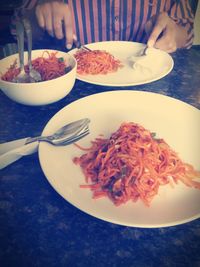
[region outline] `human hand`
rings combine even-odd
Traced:
[[[187,34],[184,28],[177,24],[174,20],[170,18],[166,12],[162,13],[161,13],[156,17],[152,17],[147,23],[145,28],[147,32],[150,32],[147,44],[148,47],[153,47],[158,48],[165,51],[169,53],[175,52],[178,48],[184,47],[185,44],[187,39]]]
[[[72,46],[73,42],[73,31],[72,18],[71,11],[68,5],[62,2],[57,1],[54,1],[50,2],[46,2],[42,4],[37,5],[36,10],[36,16],[39,26],[48,32],[51,36],[55,36],[56,38],[61,39],[65,37],[66,41],[66,46],[69,50]]]

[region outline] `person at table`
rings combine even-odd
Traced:
[[[83,44],[100,41],[113,40],[122,40],[146,43],[150,47],[158,48],[170,53],[174,52],[179,48],[191,48],[194,37],[194,32],[193,28],[195,12],[197,5],[197,0],[181,0],[101,0],[56,0],[26,0],[25,8],[29,9],[34,7],[34,11],[36,16],[38,25],[52,36],[58,39],[66,38],[66,48],[71,49],[75,37]]]

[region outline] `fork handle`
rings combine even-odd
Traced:
[[[27,38],[28,48],[28,61],[29,71],[31,70],[32,66],[31,60],[32,46],[32,32],[31,25],[29,20],[25,18],[22,19],[23,23]]]
[[[52,136],[45,137],[47,136],[38,136],[34,137],[31,137],[27,138],[26,143],[24,144],[28,144],[38,141],[45,141],[50,142],[52,138],[50,137]]]

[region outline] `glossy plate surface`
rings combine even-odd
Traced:
[[[131,58],[139,53],[145,48],[145,45],[140,43],[123,41],[108,41],[104,42],[100,42],[88,44],[87,47],[93,50],[97,49],[106,51],[113,55],[115,58],[120,60],[125,67],[119,69],[117,72],[104,75],[103,74],[95,75],[81,75],[77,74],[77,79],[90,83],[95,84],[107,86],[130,86],[144,84],[152,82],[160,79],[167,75],[173,68],[174,63],[171,56],[165,52],[157,49],[152,49],[151,51],[145,59],[143,58],[141,61],[137,60],[137,67],[133,69],[133,62]],[[74,49],[68,53],[70,53],[74,55],[78,49]]]
[[[139,123],[152,132],[156,132],[158,137],[162,137],[179,155],[183,161],[190,163],[197,169],[199,169],[200,163],[200,129],[199,125],[200,117],[200,111],[197,109],[181,101],[163,95],[147,92],[122,90],[124,91],[115,91],[96,94],[80,99],[68,105],[58,112],[47,124],[42,134],[51,134],[64,124],[86,117],[91,120],[89,127],[91,133],[78,143],[85,147],[90,147],[90,141],[101,134],[107,137],[116,130],[123,121]],[[148,228],[170,226],[184,223],[200,217],[200,190],[187,187],[180,183],[173,188],[169,186],[164,186],[160,188],[159,193],[153,200],[149,208],[144,205],[141,201],[134,203],[130,202],[117,208],[108,198],[103,198],[96,200],[92,200],[92,195],[89,189],[82,189],[78,186],[84,183],[85,179],[81,169],[72,162],[73,158],[85,153],[73,145],[62,147],[56,147],[41,141],[39,148],[39,155],[41,166],[49,182],[56,191],[66,200],[79,209],[97,218],[110,222],[122,225],[140,227],[150,227]]]

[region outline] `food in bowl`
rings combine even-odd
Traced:
[[[57,56],[58,52],[58,51],[54,52],[44,51],[41,56],[37,57],[36,59],[32,60],[32,65],[33,69],[34,69],[40,73],[41,77],[41,81],[46,81],[54,79],[59,77],[69,72],[72,68],[70,64],[66,58]],[[8,69],[1,77],[1,79],[6,81],[13,82],[14,78],[16,78],[19,73],[20,73],[20,69],[17,65],[17,60],[15,60]],[[29,74],[29,69],[28,65],[25,65],[25,72]]]
[[[39,50],[32,50],[32,61],[33,61],[41,57],[48,59],[50,55],[55,55],[62,62],[67,62],[66,68],[68,68],[66,73],[59,74],[58,77],[54,77],[50,80],[50,75],[48,71],[48,79],[40,82],[28,83],[16,83],[11,81],[0,79],[0,89],[11,99],[21,104],[36,106],[40,105],[44,105],[48,104],[53,103],[65,97],[72,89],[74,85],[76,77],[77,64],[76,60],[73,55],[71,55],[68,53],[60,51],[47,49],[43,49]],[[16,62],[15,68],[19,69],[19,58],[18,54],[14,54],[0,60],[0,76],[5,75],[5,74],[13,63]],[[28,54],[26,51],[24,54],[24,63],[26,67],[28,60]],[[70,66],[70,69],[67,67]],[[51,67],[53,67],[51,63]]]

